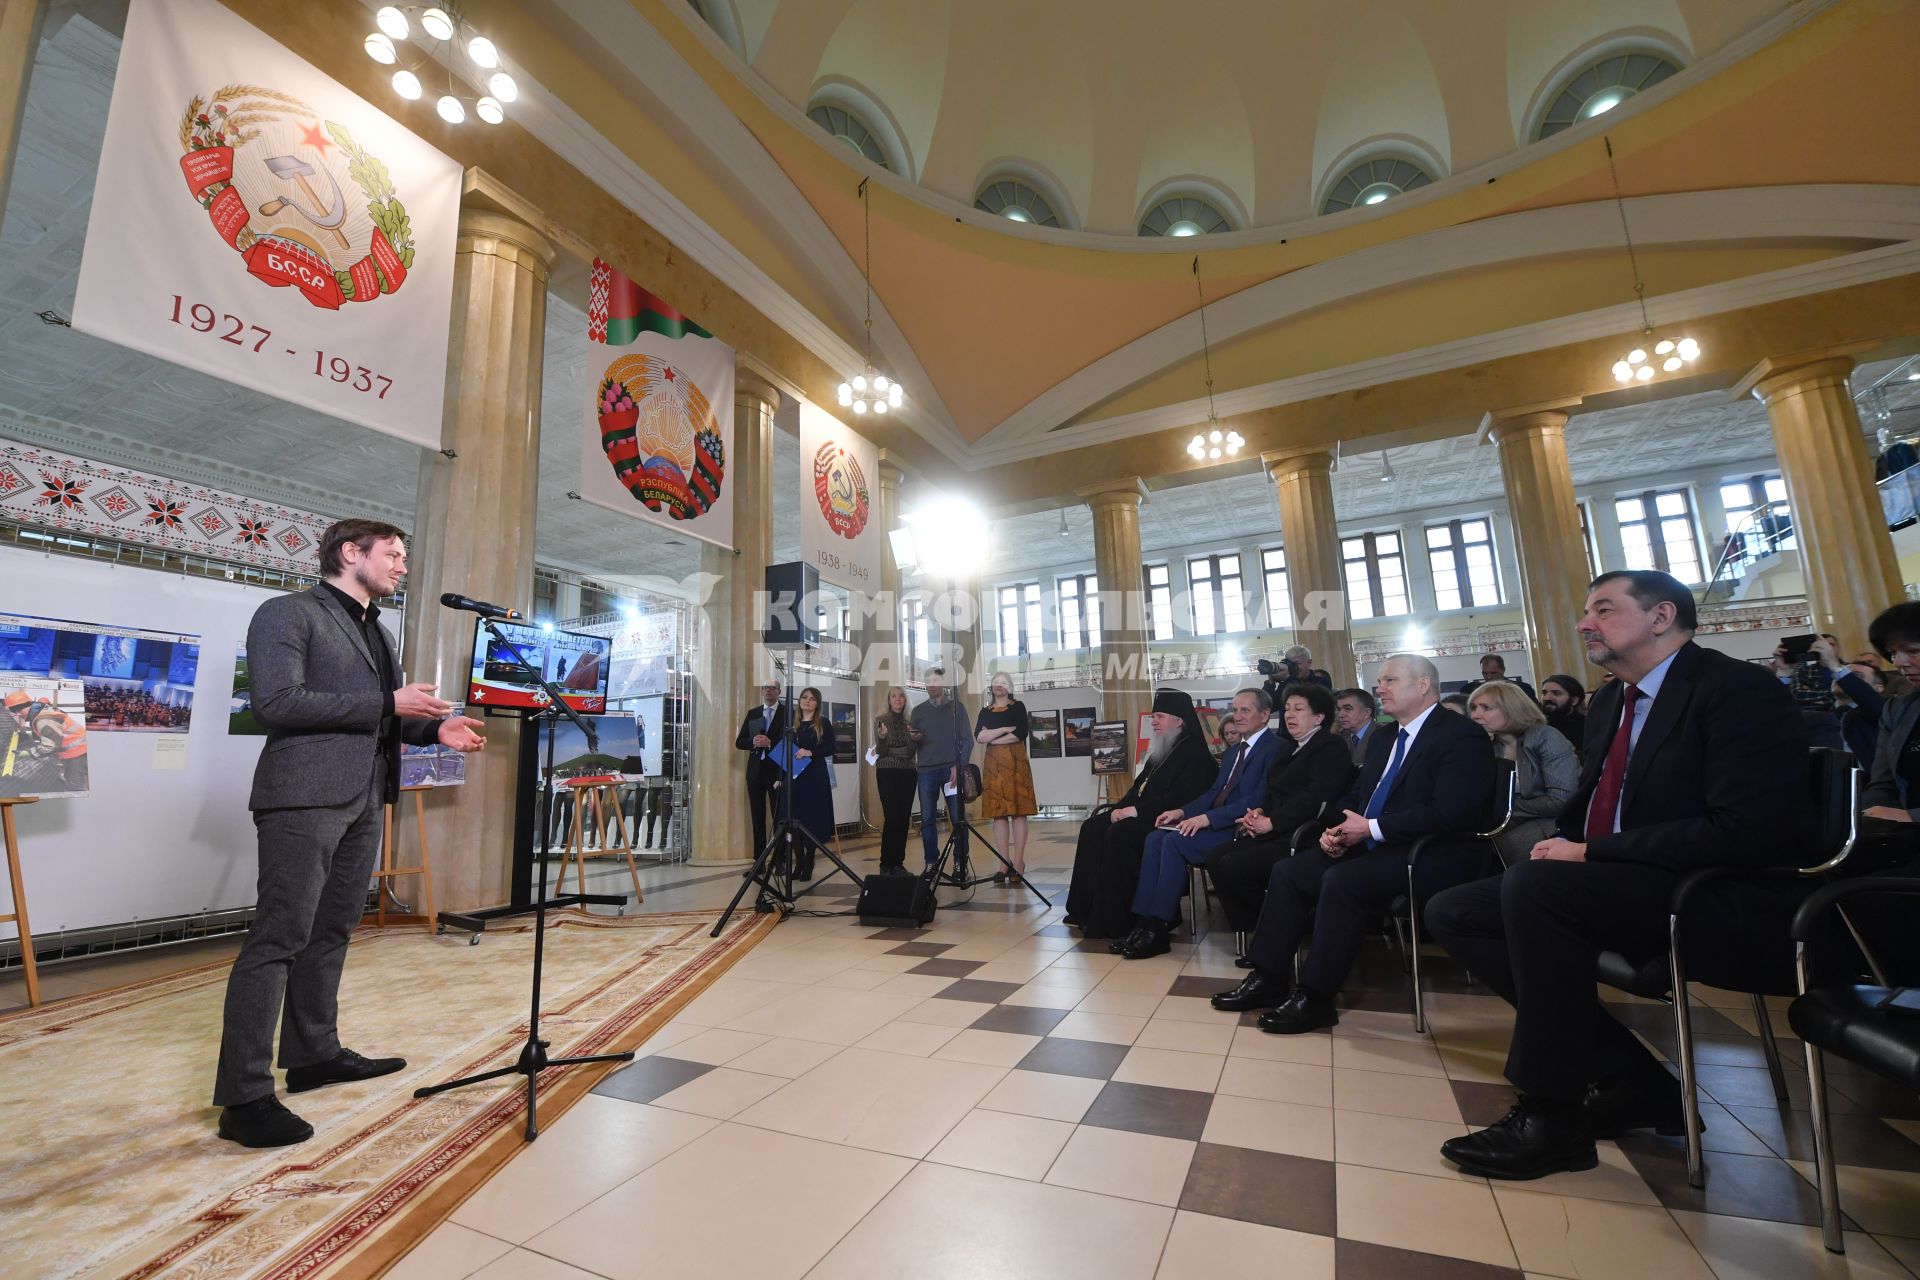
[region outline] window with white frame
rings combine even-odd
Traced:
[[[1721,484],[1720,494],[1727,521],[1726,555],[1728,560],[1745,564],[1777,551],[1797,549],[1799,545],[1784,480],[1778,473],[1757,475]]]
[[[1149,622],[1152,640],[1171,641],[1174,636],[1173,611],[1169,566],[1165,564],[1143,566],[1143,583],[1147,598]]]
[[[1241,633],[1246,630],[1243,586],[1239,554],[1223,553],[1189,558],[1188,563],[1193,629],[1195,636]]]
[[[1500,603],[1491,521],[1485,518],[1452,519],[1426,527],[1425,536],[1433,579],[1436,607],[1442,610],[1489,606]]]
[[[1410,612],[1402,541],[1398,531],[1381,531],[1348,536],[1342,538],[1343,579],[1346,585],[1348,610],[1352,619],[1359,619],[1404,615]]]
[[[1043,605],[1039,581],[1000,586],[998,592],[1000,653],[1004,658],[1042,652],[1044,647],[1043,628]]]
[[[909,661],[931,661],[933,636],[933,625],[927,615],[927,604],[925,598],[920,596],[903,597],[900,603],[900,628],[901,642]]]
[[[1293,614],[1284,548],[1275,547],[1262,550],[1263,582],[1268,625],[1274,628],[1292,628]]]
[[[1686,584],[1697,585],[1703,581],[1690,492],[1683,488],[1663,491],[1648,490],[1636,495],[1619,497],[1615,503],[1627,569],[1660,569]]]
[[[1100,606],[1097,576],[1093,574],[1063,576],[1057,580],[1062,648],[1068,650],[1099,647],[1100,643]]]

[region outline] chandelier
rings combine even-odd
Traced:
[[[1626,384],[1649,382],[1659,374],[1675,372],[1697,360],[1702,350],[1696,340],[1683,334],[1656,334],[1646,307],[1644,283],[1640,276],[1615,163],[1610,137],[1603,137],[1625,244],[1642,321],[1640,340],[1610,367],[1617,383]]]
[[[458,6],[450,2],[442,5],[384,5],[375,13],[376,30],[368,34],[362,44],[368,56],[381,65],[396,65],[417,27],[422,36],[436,45],[394,71],[391,80],[394,91],[405,100],[418,100],[427,92],[418,70],[440,52],[438,46],[459,42],[463,45],[475,79],[484,76],[487,93],[474,97],[457,91],[450,60],[446,68],[445,90],[436,101],[436,113],[450,125],[465,122],[470,104],[473,114],[490,126],[504,121],[504,105],[518,99],[518,84],[504,68],[497,45],[466,22]]]
[[[840,407],[850,407],[855,415],[884,415],[901,407],[904,397],[903,387],[898,381],[876,372],[872,363],[871,222],[868,180],[863,178],[856,191],[862,203],[864,233],[863,282],[865,290],[865,366],[863,372],[838,385],[837,397]]]
[[[1237,455],[1244,444],[1244,438],[1235,430],[1221,428],[1215,408],[1213,378],[1211,373],[1210,350],[1205,319],[1206,305],[1199,267],[1199,258],[1197,254],[1192,260],[1191,269],[1195,279],[1202,339],[1205,379],[1208,401],[1208,429],[1193,436],[1185,451],[1196,461],[1209,461]]]

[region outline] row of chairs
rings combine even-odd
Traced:
[[[1769,990],[1736,974],[1713,973],[1714,985],[1748,994],[1774,1093],[1782,1109],[1789,1105],[1785,1070],[1766,997],[1794,995],[1788,1021],[1805,1046],[1825,1244],[1838,1253],[1843,1247],[1822,1053],[1833,1052],[1899,1084],[1920,1091],[1920,1014],[1892,1003],[1899,995],[1845,909],[1845,899],[1868,893],[1920,894],[1920,881],[1896,877],[1854,877],[1812,892],[1794,919],[1791,937],[1797,980],[1794,991]],[[1807,860],[1798,867],[1702,869],[1681,878],[1669,904],[1668,948],[1664,954],[1644,958],[1605,952],[1599,962],[1599,981],[1633,995],[1666,1003],[1672,1008],[1686,1122],[1686,1161],[1689,1184],[1702,1188],[1705,1178],[1686,949],[1688,915],[1709,885],[1737,878],[1814,882],[1842,873],[1857,843],[1860,774],[1847,752],[1821,748],[1809,752],[1809,823],[1801,838]],[[1825,911],[1836,911],[1865,960],[1874,982],[1835,988],[1810,988],[1806,952]],[[1422,836],[1409,851],[1407,890],[1386,911],[1410,973],[1414,1029],[1427,1031],[1421,968],[1421,902],[1414,880],[1421,854],[1435,839],[1460,837]],[[1467,834],[1491,842],[1514,822],[1515,773],[1511,762],[1501,761],[1491,808],[1502,816],[1492,828]],[[1294,830],[1290,847],[1296,853],[1306,848],[1325,824],[1319,816]],[[1196,934],[1208,887],[1197,867],[1191,892]],[[1235,943],[1244,954],[1246,937],[1237,934]]]

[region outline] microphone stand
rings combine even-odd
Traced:
[[[539,1074],[545,1070],[583,1064],[631,1061],[635,1052],[555,1058],[548,1057],[549,1041],[539,1038],[540,1005],[546,913],[550,907],[592,903],[625,904],[627,895],[564,894],[549,900],[547,892],[547,858],[539,858],[539,893],[531,908],[535,921],[530,1010],[526,1040],[514,1064],[414,1090],[416,1099],[514,1074],[526,1076],[526,1140],[531,1141],[538,1137],[537,1096]],[[590,753],[598,752],[598,733],[588,720],[566,703],[561,691],[527,660],[519,648],[496,628],[492,619],[482,614],[480,624],[511,653],[516,663],[541,687],[549,703],[535,718],[546,725],[545,774],[539,823],[543,837],[551,831],[554,750],[558,719],[564,715],[583,731]],[[496,914],[524,914],[524,909],[508,908]],[[584,812],[576,811],[576,824],[584,819]]]

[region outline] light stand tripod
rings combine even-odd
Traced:
[[[634,1052],[555,1058],[547,1057],[548,1041],[539,1038],[540,1004],[546,913],[550,905],[568,906],[592,900],[606,900],[604,895],[564,895],[550,903],[547,894],[547,858],[540,857],[538,895],[532,908],[535,921],[530,1010],[527,1037],[515,1064],[414,1090],[416,1099],[517,1073],[526,1077],[526,1140],[538,1138],[537,1091],[539,1074],[544,1070],[582,1064],[633,1060]],[[552,787],[557,721],[563,714],[582,730],[590,753],[598,750],[598,733],[589,722],[564,701],[561,691],[527,660],[523,653],[483,615],[480,624],[511,653],[516,663],[541,687],[549,702],[537,718],[546,725],[545,776],[539,828],[542,833],[551,832]],[[576,822],[584,819],[584,813],[576,813]],[[612,900],[625,902],[624,895]]]
[[[959,851],[952,872],[946,871],[949,853],[954,851],[963,830],[988,849],[1004,868],[1005,882],[1010,885],[1018,884],[1023,886],[1050,909],[1051,901],[988,840],[966,817],[962,816],[957,823],[952,823],[949,835],[935,864],[932,883],[970,889],[980,884],[993,882],[994,876],[971,877],[964,848]],[[930,820],[923,814],[922,822]]]
[[[760,886],[755,909],[761,912],[778,911],[783,917],[794,910],[798,895],[794,888],[794,867],[800,844],[825,857],[858,886],[865,882],[827,845],[793,817],[793,792],[796,725],[791,664],[777,656],[772,660],[783,675],[783,694],[787,711],[782,739],[784,771],[777,804],[777,819],[766,845],[760,850],[751,866],[743,873],[741,885],[709,935],[718,938],[751,886]],[[813,883],[820,884],[836,872],[831,871]],[[798,892],[803,894],[815,886],[810,885]]]

